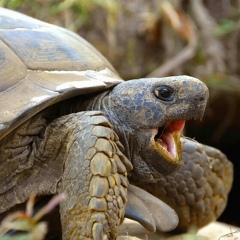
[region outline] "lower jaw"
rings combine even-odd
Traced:
[[[178,154],[178,157],[174,158],[175,159],[168,160],[161,154],[155,149],[150,149],[152,150],[146,151],[145,150],[144,159],[146,159],[148,165],[150,165],[150,167],[154,173],[154,175],[157,175],[158,173],[162,175],[167,175],[181,167],[183,163],[181,154],[182,155],[181,150]]]

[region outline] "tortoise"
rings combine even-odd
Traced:
[[[188,193],[187,184],[195,178],[214,180],[226,177],[229,181],[216,191],[216,195],[226,197],[230,188],[232,176],[232,167],[223,154],[195,142],[182,138],[182,132],[186,120],[202,118],[209,94],[206,85],[198,79],[187,76],[176,76],[161,78],[151,78],[123,81],[109,62],[89,43],[73,32],[32,18],[8,9],[0,8],[1,65],[0,96],[1,107],[0,122],[0,219],[26,202],[32,192],[36,193],[40,200],[47,196],[63,192],[67,195],[66,201],[62,202],[59,209],[63,239],[116,239],[119,226],[125,216],[136,220],[151,231],[170,231],[178,225],[178,217],[174,210],[158,198],[162,198],[162,190],[169,199],[176,197],[177,191],[167,190],[167,184],[161,184],[163,180],[168,181],[166,175],[171,179],[171,173],[183,176],[181,181],[173,184],[175,189],[179,189],[185,180],[185,186],[180,191]],[[216,160],[220,174],[214,170],[215,178],[204,177],[202,168],[208,166],[211,160]],[[214,204],[220,208],[217,214],[223,210],[226,201]],[[185,172],[181,166],[185,160],[189,169]],[[205,160],[198,160],[196,168],[194,162],[196,157]],[[193,176],[190,181],[188,173],[191,169]],[[198,194],[196,201],[205,197]],[[203,206],[203,200],[195,211]],[[205,185],[198,191],[203,191]],[[228,175],[224,174],[225,168]],[[184,203],[177,200],[179,204]],[[211,197],[210,192],[207,197]],[[198,225],[198,220],[194,220]]]

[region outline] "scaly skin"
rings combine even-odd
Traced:
[[[184,164],[181,168],[167,176],[163,175],[161,179],[154,183],[149,183],[136,179],[131,179],[130,182],[147,191],[165,202],[175,210],[179,217],[179,223],[176,231],[187,231],[192,225],[199,228],[217,219],[221,214],[225,208],[227,202],[228,194],[231,188],[233,179],[233,166],[223,153],[216,149],[185,138],[181,138]]]
[[[2,156],[5,154],[9,157],[8,165],[17,160],[18,156],[14,156],[14,152],[10,153],[9,148],[13,147],[21,155],[20,151],[22,150],[25,156],[30,156],[22,166],[25,169],[19,173],[16,178],[16,173],[10,178],[13,182],[18,181],[14,191],[18,197],[20,203],[26,201],[31,192],[35,192],[37,195],[65,193],[67,198],[60,206],[60,213],[62,225],[63,239],[116,239],[117,235],[118,227],[123,219],[127,200],[127,189],[128,185],[127,172],[133,168],[128,159],[122,154],[123,148],[107,119],[99,112],[79,112],[81,113],[71,114],[58,118],[47,126],[45,121],[41,114],[36,116],[21,126],[18,131],[6,138],[0,148]],[[12,195],[12,188],[8,190],[2,189],[6,192],[0,195],[0,201],[4,204]],[[35,132],[42,137],[25,135]],[[32,149],[26,145],[31,140]],[[34,163],[35,172],[30,168]],[[26,150],[31,151],[26,154]],[[6,183],[6,188],[10,185]],[[46,128],[43,132],[44,125]]]
[[[128,185],[127,176],[127,171],[131,170],[131,165],[119,149],[123,150],[116,134],[113,132],[109,123],[100,113],[90,113],[79,113],[70,119],[70,115],[57,119],[58,124],[62,124],[71,121],[71,125],[72,133],[70,137],[71,141],[67,143],[70,145],[65,162],[65,168],[62,180],[62,184],[60,192],[65,192],[69,200],[62,203],[60,209],[63,234],[63,239],[104,239],[116,239],[118,228],[124,216],[124,211],[127,200],[127,189]],[[60,127],[56,126],[57,130]]]

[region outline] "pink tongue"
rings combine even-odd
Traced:
[[[176,148],[175,143],[173,137],[174,136],[170,133],[164,133],[162,137],[162,141],[161,145],[170,153],[175,157],[176,157]]]
[[[162,146],[164,148],[171,154],[175,157],[176,157],[176,148],[174,140],[172,133],[177,132],[178,132],[182,131],[185,125],[185,120],[174,120],[176,121],[171,121],[167,122],[166,127],[167,131],[163,133],[162,137],[162,141],[160,143]]]
[[[174,120],[176,121],[171,121],[168,123],[166,124],[169,124],[168,128],[172,131],[170,132],[180,131],[184,128],[185,124],[185,120]]]
[[[167,150],[168,150],[168,146],[167,146],[166,142],[162,141],[160,143],[162,147],[166,149]]]

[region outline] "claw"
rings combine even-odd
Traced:
[[[165,232],[171,231],[177,227],[179,220],[177,215],[173,209],[159,199],[155,197],[149,193],[135,186],[130,185],[128,189],[128,201],[126,209],[125,216],[133,220],[137,221],[148,230],[152,232],[158,231]]]
[[[92,230],[93,239],[96,240],[103,240],[103,227],[101,223],[95,222],[97,223],[94,223]]]

